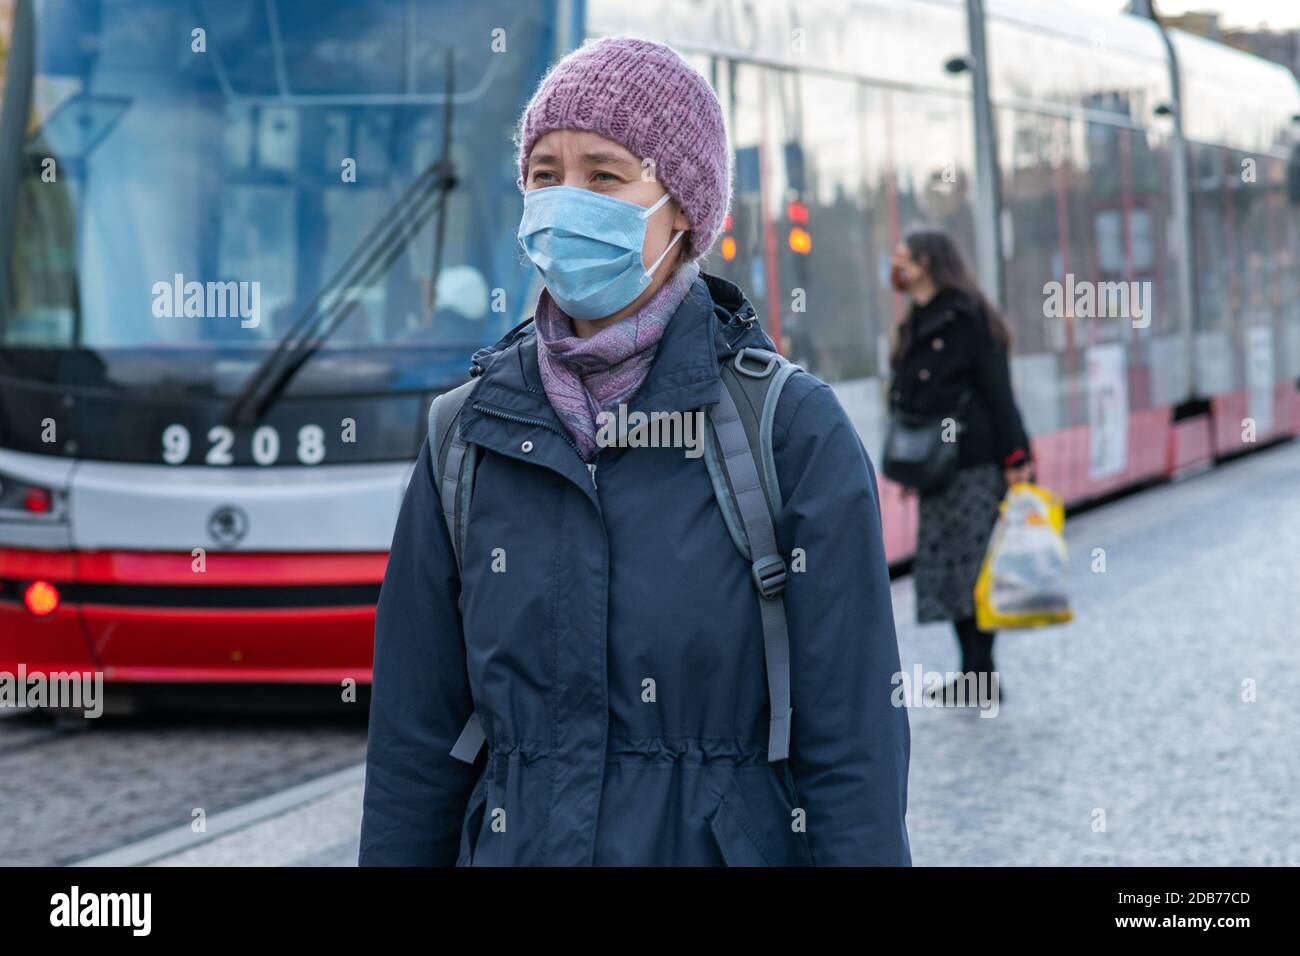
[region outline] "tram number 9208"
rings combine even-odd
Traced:
[[[213,466],[230,466],[234,464],[233,448],[236,438],[234,431],[225,425],[211,427],[207,433],[208,449],[204,458],[205,464]],[[298,428],[296,455],[298,463],[315,466],[325,458],[325,432],[319,425],[307,424]],[[190,456],[192,441],[189,429],[179,424],[171,424],[164,429],[162,436],[162,460],[173,465],[183,465]],[[278,430],[264,424],[251,433],[251,458],[257,465],[268,466],[275,464],[280,458],[281,440]]]

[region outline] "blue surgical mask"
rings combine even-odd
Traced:
[[[635,300],[650,283],[653,274],[685,230],[678,230],[664,251],[647,270],[643,267],[642,256],[648,218],[670,198],[667,192],[650,208],[582,188],[567,186],[550,186],[526,191],[518,239],[526,254],[538,269],[552,298],[569,317],[590,320],[611,316]]]

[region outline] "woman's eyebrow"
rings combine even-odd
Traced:
[[[538,165],[555,165],[558,161],[558,157],[553,154],[543,154],[534,153],[529,158],[529,168]]]
[[[613,165],[625,168],[630,168],[636,165],[624,157],[612,152],[603,151],[601,152],[590,152],[583,154],[582,159],[587,163],[593,165]]]

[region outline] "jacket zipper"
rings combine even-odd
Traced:
[[[543,420],[519,416],[494,410],[474,401],[471,406],[476,410],[488,415],[512,422],[540,427],[558,434],[574,451],[581,462],[582,458],[575,441],[564,431]],[[602,611],[602,629],[608,642],[608,582],[609,578],[607,569],[604,585],[600,590],[603,602]],[[602,754],[607,751],[609,739],[609,727],[606,719],[601,749]],[[587,463],[594,490],[596,489],[596,462]],[[605,676],[603,708],[608,709],[608,672]],[[608,532],[601,520],[601,530],[605,541],[607,557],[609,550]],[[597,512],[601,511],[599,495],[594,495]],[[595,844],[593,840],[589,862],[594,858]],[[598,788],[596,805],[599,809],[601,792]]]
[[[574,440],[565,432],[544,420],[526,417],[498,411],[475,401],[473,408],[482,413],[508,421],[544,428],[560,436],[571,447],[581,461],[581,455]],[[596,488],[596,462],[586,463],[591,477],[593,488]]]
[[[475,401],[473,408],[477,411],[505,420],[544,428],[557,434],[565,440],[567,444],[577,452],[576,443],[560,429],[545,420],[525,417],[498,411]]]

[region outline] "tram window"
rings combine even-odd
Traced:
[[[731,212],[724,224],[724,231],[709,257],[709,269],[740,286],[752,301],[761,319],[765,320],[768,309],[762,234],[762,202],[760,178],[761,92],[759,85],[761,73],[759,67],[725,60],[718,72],[721,81],[719,91],[724,107],[734,154],[734,176]]]
[[[866,92],[867,114],[879,118],[869,123],[866,144],[871,200],[877,211],[878,248],[875,280],[887,290],[889,253],[907,231],[918,226],[936,226],[951,233],[973,265],[975,253],[973,202],[974,188],[973,134],[968,104],[963,98],[935,93],[868,88]],[[883,316],[904,303],[887,292]]]
[[[1250,168],[1253,175],[1242,179],[1236,191],[1236,205],[1239,212],[1240,232],[1243,258],[1243,295],[1251,322],[1272,321],[1281,307],[1276,295],[1275,277],[1279,259],[1284,253],[1286,242],[1280,219],[1274,212],[1282,201],[1282,184],[1285,178],[1285,164],[1274,156],[1237,154],[1237,166],[1239,170]],[[1254,164],[1247,168],[1246,161]]]
[[[806,289],[802,310],[793,308],[783,324],[786,354],[827,380],[862,378],[875,372],[877,334],[888,329],[889,315],[881,313],[882,291],[876,266],[879,250],[873,248],[868,227],[864,158],[866,140],[862,122],[861,86],[845,80],[808,75],[800,77],[799,114],[802,118],[802,174],[791,184],[783,213],[783,253],[791,261],[788,286]],[[800,253],[800,229],[808,238],[809,247]]]
[[[812,338],[807,323],[811,280],[808,258],[812,253],[807,241],[801,240],[795,253],[795,229],[801,229],[806,236],[809,222],[798,223],[790,210],[793,205],[800,205],[805,211],[796,218],[808,219],[805,202],[807,162],[802,137],[805,120],[799,90],[804,78],[792,71],[767,69],[759,72],[763,86],[762,149],[760,171],[762,179],[764,211],[764,242],[768,251],[764,271],[768,289],[767,330],[781,350],[788,353],[793,343],[793,333],[801,343]],[[815,373],[821,360],[813,353],[808,356],[813,362]],[[826,290],[817,289],[814,296],[820,297]]]
[[[1202,173],[1193,182],[1191,205],[1197,252],[1196,286],[1198,327],[1208,331],[1227,327],[1230,313],[1229,294],[1231,247],[1235,242],[1235,229],[1230,228],[1229,208],[1224,201],[1224,192],[1227,187],[1223,173],[1230,158],[1225,156],[1226,151],[1212,146],[1192,144],[1195,167]]]
[[[1118,275],[1124,271],[1125,254],[1124,249],[1122,215],[1118,209],[1106,209],[1098,212],[1094,220],[1096,230],[1099,267],[1102,273]]]
[[[1048,351],[1044,290],[1046,281],[1062,279],[1065,268],[1077,273],[1078,264],[1061,245],[1061,228],[1064,224],[1060,207],[1059,180],[1053,159],[1057,151],[1059,118],[1026,111],[1001,109],[998,121],[1010,148],[1004,151],[1002,191],[1004,209],[1009,210],[1014,225],[1015,249],[1004,265],[1007,314],[1016,331],[1016,350],[1021,354]]]
[[[1156,259],[1154,250],[1155,238],[1152,225],[1151,209],[1139,208],[1132,211],[1130,218],[1130,227],[1133,256],[1133,268],[1139,273],[1149,272],[1154,266]]]
[[[503,11],[469,0],[449,0],[445,16],[411,18],[405,0],[379,0],[362,8],[345,0],[291,0],[273,6],[251,0],[229,0],[209,27],[206,56],[178,58],[157,45],[159,35],[189,36],[194,10],[165,0],[83,0],[75,4],[37,4],[32,77],[9,90],[30,89],[27,119],[28,139],[7,145],[27,152],[8,207],[16,211],[0,320],[0,344],[51,345],[121,350],[183,348],[203,355],[263,350],[320,297],[354,293],[359,303],[321,353],[361,346],[447,346],[467,354],[512,326],[531,304],[524,295],[535,272],[520,259],[514,237],[521,209],[509,143],[518,115],[553,53],[554,24],[530,4]],[[331,287],[346,265],[368,261],[361,242],[378,222],[394,221],[407,187],[440,157],[448,113],[455,186],[441,207],[442,231],[431,213],[397,250],[345,293]],[[258,282],[262,321],[249,328],[223,317],[161,318],[151,312],[152,286],[179,273],[189,282]],[[479,294],[457,280],[435,281],[435,273],[469,266],[496,296],[486,314],[478,311]],[[497,25],[510,32],[510,56],[480,56],[479,46]],[[58,182],[41,183],[39,159],[57,160]],[[438,286],[461,290],[455,307],[433,302]],[[455,102],[449,112],[441,95],[454,80]]]

